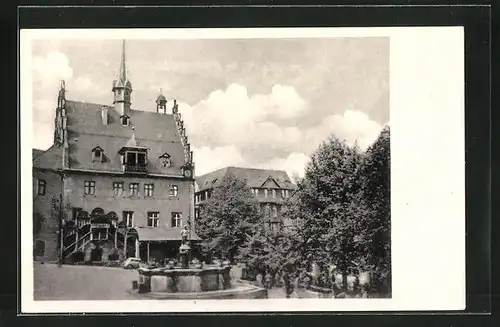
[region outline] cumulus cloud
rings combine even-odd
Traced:
[[[74,76],[74,71],[70,64],[69,60],[65,53],[58,51],[50,51],[42,55],[32,57],[33,114],[34,122],[34,147],[42,149],[46,149],[52,145],[53,137],[53,124],[57,102],[57,96],[61,81],[64,80],[69,94],[73,99],[86,100],[90,101],[93,96],[100,91],[90,78],[81,76]]]
[[[207,98],[192,106],[183,103],[178,106],[185,119],[190,135],[196,139],[200,139],[213,145],[226,145],[229,139],[235,146],[248,147],[257,147],[263,145],[272,145],[278,148],[287,148],[300,139],[300,131],[294,126],[283,127],[278,124],[280,119],[298,117],[306,110],[306,101],[300,97],[294,88],[289,86],[275,85],[269,94],[258,94],[250,96],[247,91],[246,87],[236,84],[231,84],[225,91],[217,90],[211,93]]]
[[[296,177],[303,178],[304,176],[306,163],[307,164],[311,158],[303,153],[294,152],[289,154],[286,158],[275,158],[266,163],[260,164],[259,168],[282,170],[286,171],[289,176],[296,182]]]
[[[193,147],[194,158],[196,166],[196,175],[202,175],[215,170],[223,168],[227,166],[241,166],[245,164],[245,161],[239,148],[234,146],[224,146],[212,148],[208,146],[204,146],[200,147]]]
[[[33,76],[37,79],[44,81],[51,81],[49,82],[57,81],[70,78],[73,74],[73,69],[70,67],[68,57],[64,53],[57,51],[50,51],[44,56],[33,56]]]
[[[322,128],[325,133],[334,133],[337,137],[345,139],[350,145],[357,141],[359,146],[362,150],[366,150],[377,138],[383,126],[375,121],[371,120],[368,115],[362,112],[353,110],[346,110],[343,115],[331,115],[325,118],[323,122]]]
[[[55,114],[55,109],[57,98],[57,92],[61,80],[65,80],[70,79],[73,75],[73,70],[69,63],[68,57],[64,53],[57,51],[48,51],[44,56],[32,56],[33,113],[34,120],[34,147],[42,149],[46,149],[52,144],[53,136],[53,121]]]
[[[376,139],[382,127],[365,113],[354,110],[347,110],[342,114],[336,114],[325,117],[317,126],[301,127],[287,124],[292,117],[296,124],[308,110],[306,101],[291,86],[275,85],[268,94],[249,95],[246,87],[234,83],[225,90],[216,90],[205,99],[193,106],[183,103],[179,103],[179,109],[185,120],[189,135],[194,145],[202,148],[195,151],[198,174],[231,165],[277,169],[286,171],[291,176],[303,177],[305,166],[309,159],[309,155],[317,148],[318,144],[333,134],[351,144],[357,141],[363,151]],[[255,154],[257,149],[267,153],[275,151],[277,155],[271,159],[259,158]],[[283,157],[283,153],[289,154]]]

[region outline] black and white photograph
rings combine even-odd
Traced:
[[[431,226],[402,225],[406,217],[421,215],[427,210],[411,203],[428,203],[427,215],[440,212],[437,196],[449,208],[446,191],[428,190],[429,199],[417,200],[411,192],[422,192],[425,184],[418,175],[435,173],[418,158],[434,155],[436,149],[423,153],[418,136],[403,138],[404,134],[423,133],[422,142],[445,142],[462,131],[463,95],[457,94],[457,110],[424,108],[415,111],[415,102],[403,109],[397,100],[410,103],[420,94],[414,85],[393,82],[396,57],[401,66],[401,50],[398,56],[391,33],[338,32],[308,33],[310,29],[268,29],[216,34],[217,30],[181,33],[166,29],[156,32],[134,30],[26,31],[21,49],[21,96],[26,105],[25,143],[31,153],[30,178],[32,197],[24,196],[23,203],[31,208],[30,217],[23,213],[23,270],[31,270],[22,281],[29,281],[30,307],[61,308],[63,303],[94,303],[98,312],[108,303],[119,310],[140,310],[120,303],[140,303],[141,308],[178,311],[186,300],[208,311],[223,303],[262,311],[272,303],[283,310],[306,310],[300,301],[318,301],[317,310],[355,309],[384,308],[386,302],[412,295],[414,277],[403,270],[433,263],[412,262],[412,253],[399,243],[407,241],[416,247],[413,237],[424,243]],[[435,123],[427,121],[432,127],[418,126],[433,115],[448,118],[448,135],[437,135]],[[447,275],[450,283],[462,277],[460,258],[449,257],[458,270]],[[451,176],[454,168],[446,163],[449,173],[436,178],[456,180],[446,185],[451,189],[464,181]],[[410,56],[406,60],[413,74],[423,74]],[[445,65],[433,64],[430,69],[453,70]],[[420,272],[420,284],[429,278]],[[462,194],[451,192],[457,202]],[[400,95],[403,88],[412,98]]]

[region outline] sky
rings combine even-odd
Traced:
[[[126,40],[127,73],[133,86],[132,108],[137,110],[156,111],[155,100],[161,89],[171,105],[173,99],[177,99],[193,151],[197,176],[227,166],[236,166],[285,170],[291,178],[302,177],[306,163],[319,144],[333,134],[351,144],[356,141],[365,150],[376,138],[384,125],[389,123],[389,37],[352,38],[245,39]],[[122,40],[62,39],[38,39],[32,41],[34,148],[46,149],[52,145],[55,111],[60,80],[66,80],[67,99],[112,105],[111,85],[119,70]]]

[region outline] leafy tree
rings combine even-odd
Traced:
[[[206,254],[215,254],[221,256],[226,256],[232,261],[237,254],[238,249],[244,242],[248,234],[252,235],[256,225],[260,220],[260,216],[257,211],[257,201],[251,192],[245,181],[237,179],[233,174],[229,174],[224,177],[219,186],[213,189],[211,196],[206,200],[200,208],[200,218],[198,218],[196,226],[198,235],[203,239],[202,244],[202,251]]]
[[[368,149],[361,169],[362,183],[362,190],[363,196],[369,208],[369,214],[365,216],[364,223],[366,227],[360,235],[364,245],[363,251],[366,268],[374,273],[374,286],[377,290],[385,293],[389,293],[391,288],[391,221],[390,198],[390,129],[387,125],[381,132],[378,138]]]
[[[307,267],[314,262],[324,272],[334,263],[344,276],[344,288],[347,288],[347,275],[349,270],[355,267],[355,263],[359,258],[360,239],[358,235],[363,228],[362,219],[368,211],[361,193],[360,169],[363,161],[363,156],[357,145],[349,146],[346,142],[332,136],[326,142],[322,142],[306,167],[305,176],[298,184],[298,189],[295,195],[297,202],[293,211],[299,225],[297,231],[304,244],[300,249],[300,256],[303,260],[302,265]]]
[[[262,224],[260,224],[253,235],[248,235],[244,243],[241,245],[238,258],[247,264],[248,268],[252,269],[258,273],[263,273],[266,271],[270,271],[272,275],[280,272],[286,267],[292,267],[296,265],[298,258],[297,253],[301,243],[294,232],[289,232],[283,229],[275,230],[267,228]]]

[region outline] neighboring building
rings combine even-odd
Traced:
[[[282,215],[282,207],[286,199],[291,196],[296,187],[292,182],[285,171],[247,168],[233,167],[227,167],[204,175],[196,177],[195,204],[195,217],[198,218],[200,214],[200,207],[206,199],[210,198],[213,189],[221,183],[226,175],[233,174],[236,178],[246,181],[247,186],[251,188],[252,193],[256,198],[259,204],[258,209],[265,217],[264,223],[271,228],[277,228],[290,226],[291,222]]]
[[[187,224],[194,232],[194,170],[193,155],[176,101],[173,102],[172,113],[167,112],[167,100],[161,93],[156,100],[156,112],[131,109],[132,85],[126,74],[125,47],[124,42],[119,77],[111,86],[113,106],[66,100],[66,89],[63,81],[57,99],[54,138],[54,143],[47,151],[33,150],[33,180],[34,256],[40,260],[57,260],[60,253],[62,258],[66,259],[77,254],[85,261],[101,261],[134,256],[146,260],[153,258],[160,260],[176,256],[181,239],[180,235],[181,227]],[[190,239],[199,240],[193,231]]]

